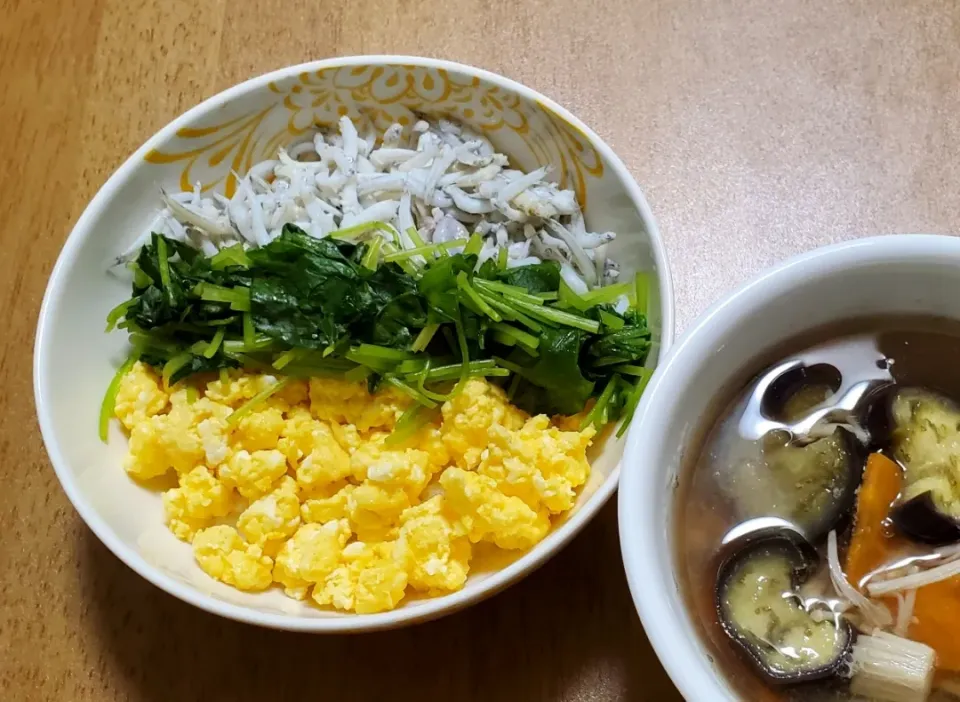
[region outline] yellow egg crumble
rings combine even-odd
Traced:
[[[131,437],[124,467],[135,479],[148,480],[176,471],[179,486],[162,493],[166,524],[177,537],[192,544],[197,564],[212,577],[241,590],[261,591],[278,584],[288,596],[341,610],[368,613],[394,609],[411,589],[434,596],[461,589],[469,573],[473,544],[487,541],[503,549],[529,549],[549,532],[552,517],[570,509],[590,470],[585,453],[595,429],[565,431],[544,415],[531,417],[510,404],[502,390],[481,379],[470,380],[459,394],[443,404],[438,417],[400,445],[384,443],[411,400],[391,388],[369,395],[365,384],[325,378],[292,381],[235,422],[227,421],[232,412],[279,381],[272,376],[235,371],[190,391],[179,384],[168,391],[151,367],[138,362],[121,381],[114,412]]]

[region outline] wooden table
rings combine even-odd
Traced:
[[[506,0],[428,2],[417,0],[262,0],[258,2],[117,0],[3,0],[0,4],[0,279],[0,551],[0,696],[1,700],[445,700],[667,700],[679,698],[654,656],[632,607],[619,558],[615,505],[611,503],[560,557],[511,590],[460,614],[409,630],[355,637],[293,635],[232,623],[195,610],[147,584],[110,554],[81,522],[60,489],[43,449],[32,404],[31,355],[35,322],[48,273],[73,222],[112,170],[148,136],[189,106],[250,75],[313,58],[358,53],[412,53],[455,59],[503,73],[550,95],[594,127],[622,157],[647,193],[666,239],[676,284],[679,327],[687,326],[706,305],[754,273],[794,253],[833,241],[882,231],[955,232],[960,221],[960,6],[953,0]]]

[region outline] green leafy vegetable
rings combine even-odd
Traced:
[[[366,382],[371,390],[384,383],[416,400],[406,426],[418,427],[470,377],[488,377],[509,387],[510,399],[531,413],[574,414],[582,411],[592,396],[597,400],[584,422],[600,426],[632,412],[650,372],[644,366],[652,343],[644,312],[634,307],[619,313],[612,303],[624,296],[645,301],[650,281],[613,285],[579,296],[566,286],[554,261],[508,269],[502,257],[477,265],[483,239],[474,234],[459,255],[447,252],[464,241],[441,245],[425,244],[415,229],[406,233],[415,248],[402,250],[400,234],[382,223],[369,223],[318,240],[289,224],[273,242],[252,251],[233,245],[210,257],[156,233],[137,255],[131,298],[109,312],[108,325],[126,329],[142,360],[154,366],[170,386],[191,375],[244,367],[289,377],[337,377]],[[233,422],[263,398],[259,396],[233,414]],[[113,413],[106,398],[103,412]]]
[[[533,362],[523,363],[519,354],[508,359],[513,367],[506,366],[524,378],[528,387],[519,389],[516,397],[517,405],[528,411],[545,412],[551,414],[574,414],[582,410],[593,391],[595,383],[585,378],[579,366],[579,356],[586,333],[576,329],[543,329],[538,348],[539,355]]]
[[[502,273],[498,277],[501,282],[521,289],[531,293],[537,293],[554,292],[558,290],[561,280],[559,264],[553,261],[547,261],[541,263],[510,269]]]
[[[222,249],[210,259],[210,264],[213,269],[222,270],[232,266],[237,266],[247,268],[250,266],[250,261],[245,252],[241,244],[236,244]]]
[[[623,326],[617,329],[612,329],[591,341],[586,350],[587,362],[591,362],[596,366],[620,363],[630,363],[639,359],[645,359],[651,346],[651,333],[646,324],[646,317],[631,309],[619,316],[611,306],[598,312],[623,320]]]

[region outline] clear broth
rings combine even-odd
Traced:
[[[685,455],[675,503],[674,545],[681,593],[717,669],[741,698],[760,702],[784,700],[808,701],[853,699],[844,684],[831,681],[773,688],[764,682],[742,657],[736,645],[724,633],[717,616],[714,591],[722,536],[739,523],[732,502],[725,497],[730,491],[731,457],[737,455],[739,444],[745,440],[740,430],[750,424],[751,416],[744,417],[745,401],[758,375],[788,357],[800,357],[809,363],[840,358],[844,380],[875,378],[884,361],[897,384],[924,387],[960,401],[960,321],[928,317],[858,318],[808,332],[757,356],[720,397]],[[850,528],[849,519],[840,534],[841,559]],[[819,545],[825,563],[823,543]]]

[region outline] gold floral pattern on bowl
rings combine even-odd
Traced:
[[[147,162],[159,165],[180,163],[179,188],[190,191],[197,182],[204,191],[219,187],[228,198],[234,196],[238,177],[257,162],[274,158],[278,149],[302,139],[312,128],[332,126],[344,114],[361,122],[371,122],[380,133],[397,121],[407,127],[421,115],[456,119],[487,135],[517,166],[528,169],[547,164],[552,165],[561,187],[574,189],[582,207],[587,203],[589,179],[601,179],[604,170],[600,155],[581,131],[540,102],[532,101],[502,87],[444,69],[401,64],[333,67],[300,74],[268,84],[269,95],[254,102],[249,97],[221,105],[222,116],[178,129],[171,143],[150,150],[144,157]]]

